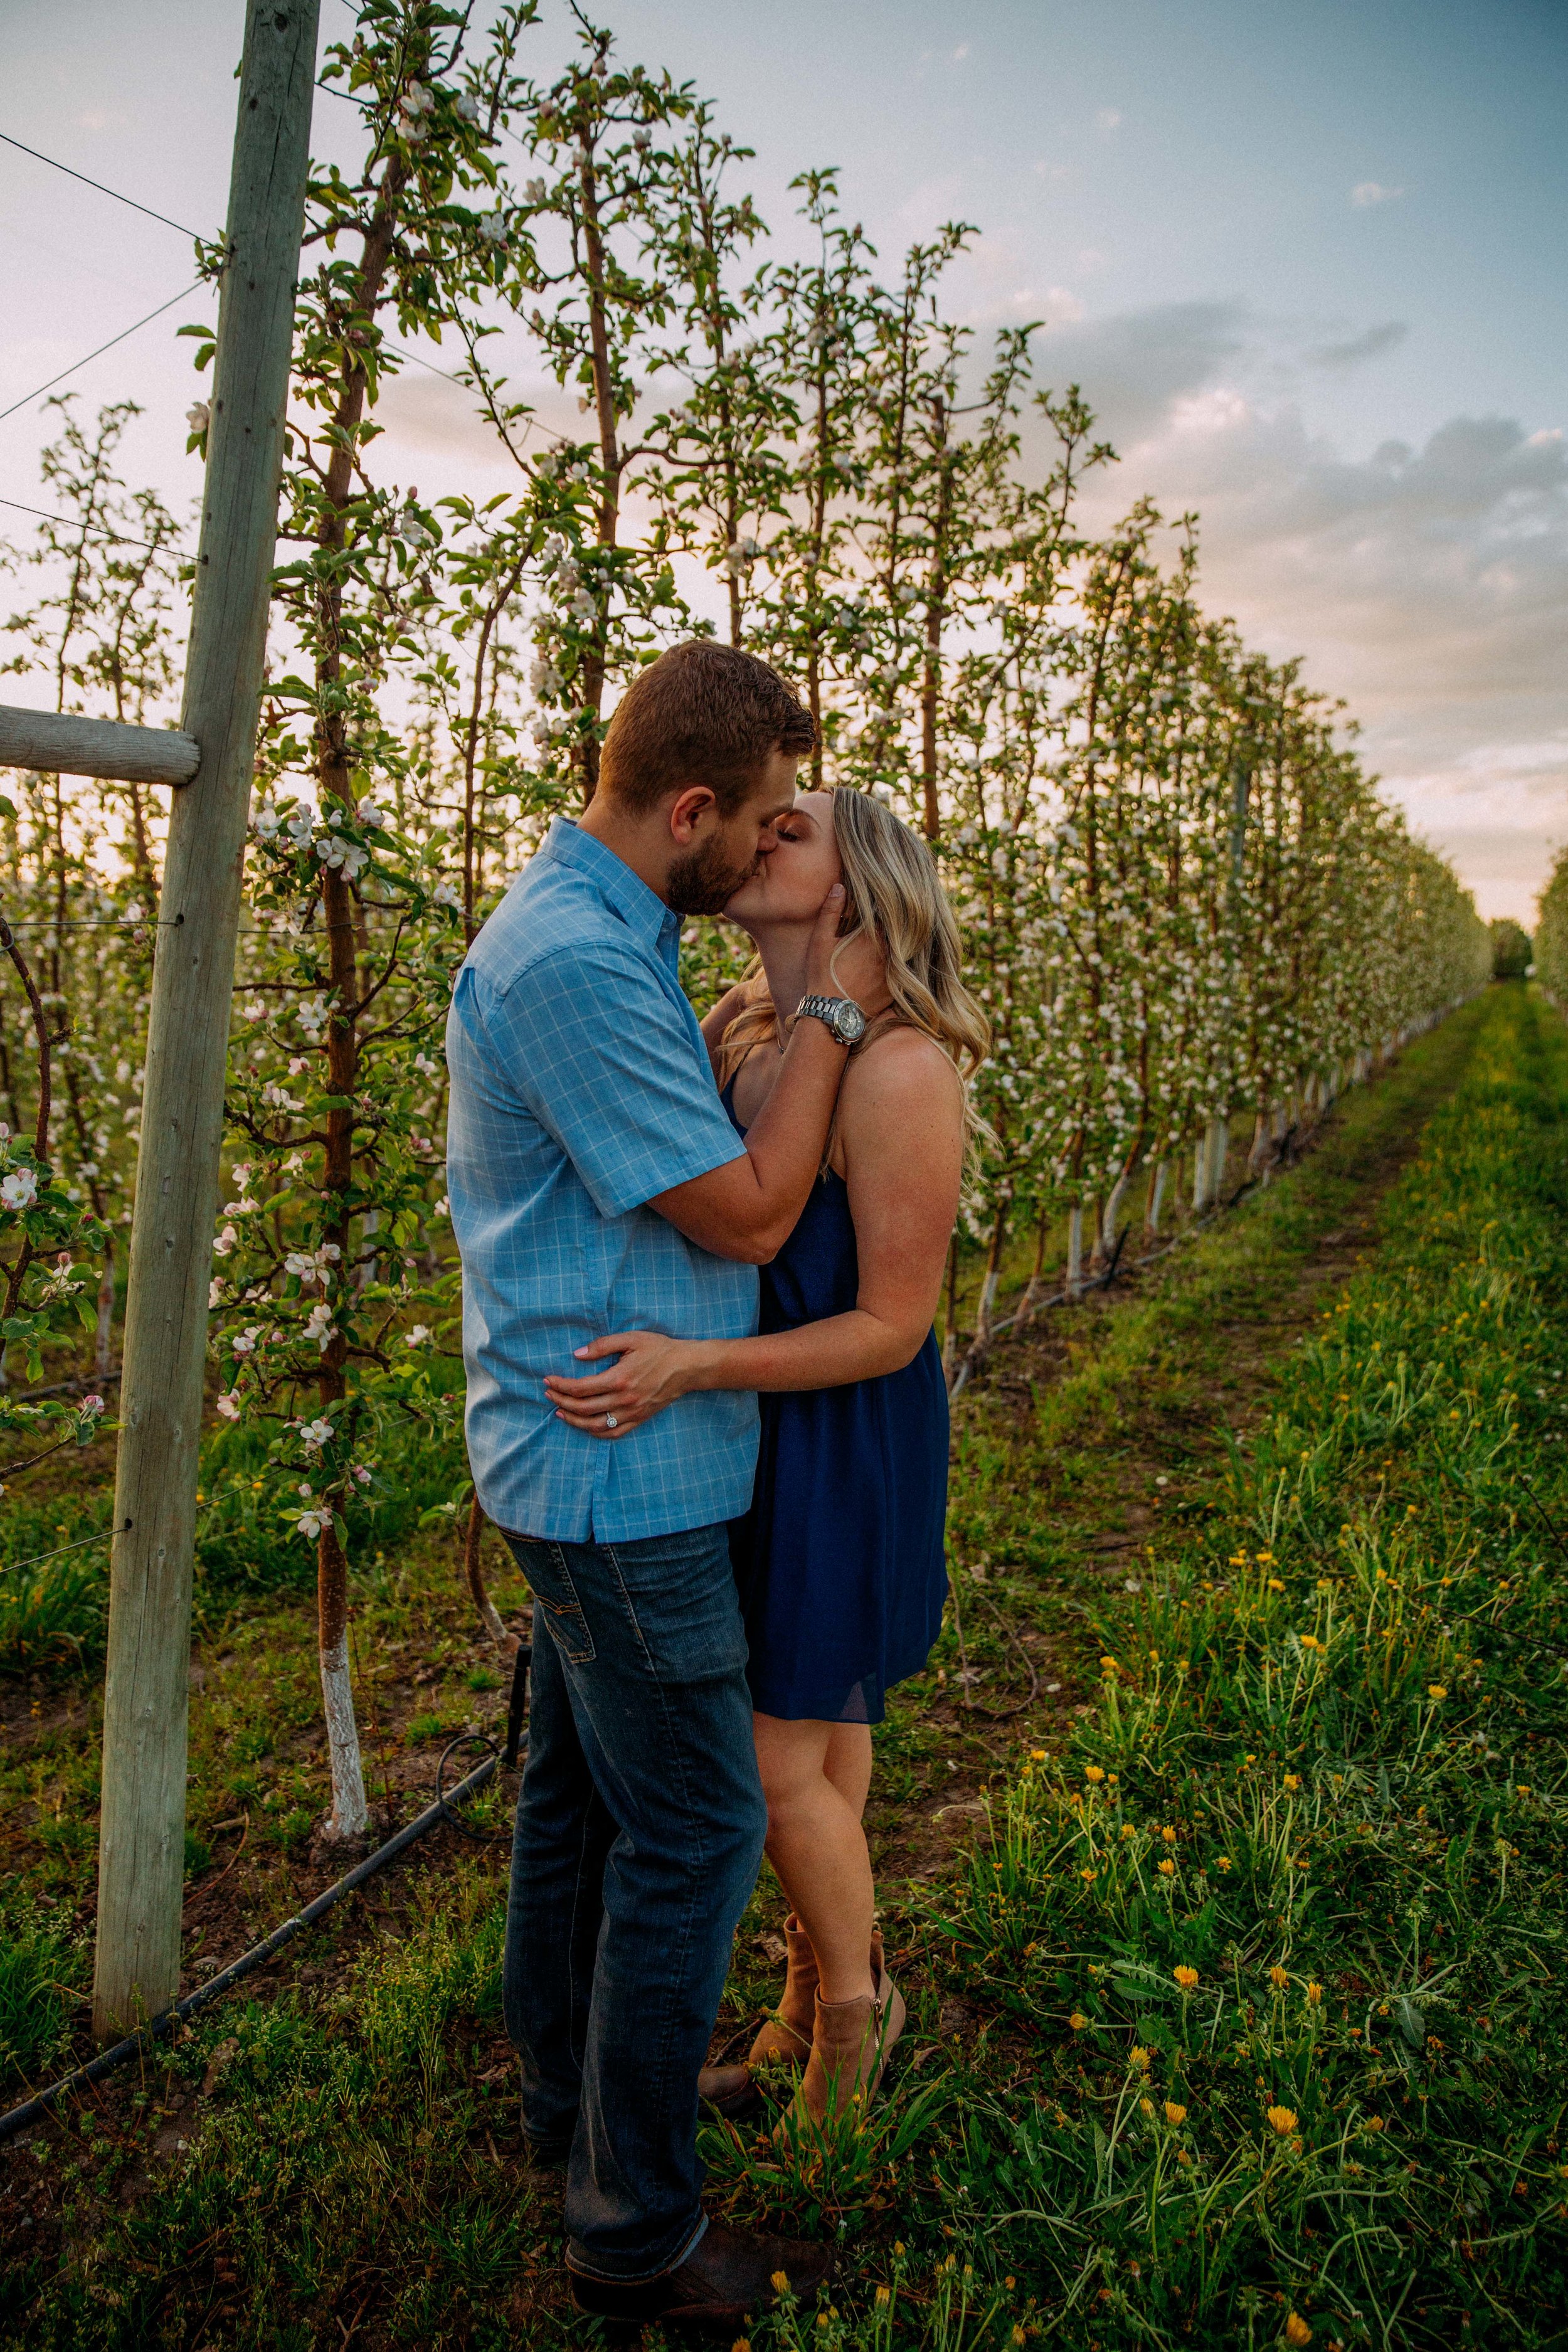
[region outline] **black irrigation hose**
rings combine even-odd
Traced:
[[[439,1788],[436,1801],[343,1876],[209,1981],[53,2084],[0,2117],[0,2145],[9,2141],[30,2124],[44,2117],[65,2095],[93,2084],[168,2036],[173,2030],[226,1993],[432,1829],[446,1823],[463,1828],[453,1809],[457,1801],[479,1791],[504,1762],[492,1747],[489,1755],[447,1794]],[[521,1718],[520,1694],[526,1681],[528,1652],[524,1648],[515,1671],[505,1762],[515,1765]]]
[[[437,1803],[444,1807],[447,1823],[466,1838],[477,1843],[503,1843],[510,1836],[510,1831],[488,1832],[473,1829],[461,1818],[445,1790],[445,1778],[448,1759],[460,1748],[478,1744],[495,1755],[494,1744],[483,1734],[476,1731],[458,1734],[443,1751],[437,1769]],[[501,1760],[508,1769],[516,1768],[526,1702],[527,1680],[531,1656],[531,1644],[521,1642],[514,1654],[512,1683],[509,1697],[507,1735]]]

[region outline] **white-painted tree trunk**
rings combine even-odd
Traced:
[[[1206,1160],[1207,1196],[1210,1202],[1216,1202],[1221,1195],[1228,1150],[1228,1118],[1222,1113],[1210,1119],[1205,1129],[1205,1145]]]
[[[353,1703],[346,1628],[320,1655],[321,1676],[332,1788],[332,1809],[326,1834],[333,1840],[347,1842],[363,1838],[368,1831],[369,1820]]]
[[[1163,1198],[1168,1178],[1168,1165],[1163,1159],[1152,1164],[1150,1173],[1150,1186],[1145,1220],[1145,1231],[1152,1236],[1159,1233]]]
[[[1065,1288],[1068,1299],[1075,1301],[1081,1297],[1083,1278],[1083,1209],[1081,1203],[1075,1203],[1069,1211],[1068,1233],[1068,1265]]]

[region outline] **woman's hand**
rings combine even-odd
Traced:
[[[657,1415],[690,1388],[703,1348],[700,1342],[674,1339],[658,1332],[637,1331],[605,1336],[574,1352],[577,1360],[591,1361],[614,1355],[619,1360],[604,1370],[574,1378],[547,1375],[543,1385],[562,1421],[593,1437],[615,1441]]]

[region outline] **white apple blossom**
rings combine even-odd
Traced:
[[[37,1181],[36,1171],[29,1166],[21,1166],[0,1181],[0,1203],[13,1212],[19,1213],[32,1206],[37,1198]]]

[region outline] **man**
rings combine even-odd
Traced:
[[[797,1021],[773,1097],[742,1142],[719,1102],[699,1027],[677,980],[679,916],[716,913],[770,852],[814,732],[808,713],[766,664],[715,643],[693,642],[668,651],[636,678],[611,719],[595,797],[576,824],[561,819],[474,944],[458,976],[448,1023],[450,1199],[464,1264],[468,1449],[480,1504],[510,1541],[536,1600],[530,1748],[517,1819],[503,1976],[507,2027],[521,2055],[523,2134],[540,2160],[567,2158],[567,2259],[578,2306],[613,2320],[694,2320],[731,2335],[782,2269],[803,2293],[826,2275],[826,2252],[706,2223],[695,2148],[698,2079],[721,1994],[733,1931],[755,1880],[765,1827],[725,1523],[748,1505],[756,1454],[755,1398],[695,1393],[613,1444],[572,1431],[552,1413],[542,1380],[572,1367],[574,1348],[609,1330],[654,1327],[679,1336],[743,1336],[756,1328],[757,1273],[791,1231],[816,1175],[855,1021],[829,976],[843,891],[823,908],[809,977],[822,1016]],[[866,948],[854,942],[839,957],[851,988],[873,978]]]

